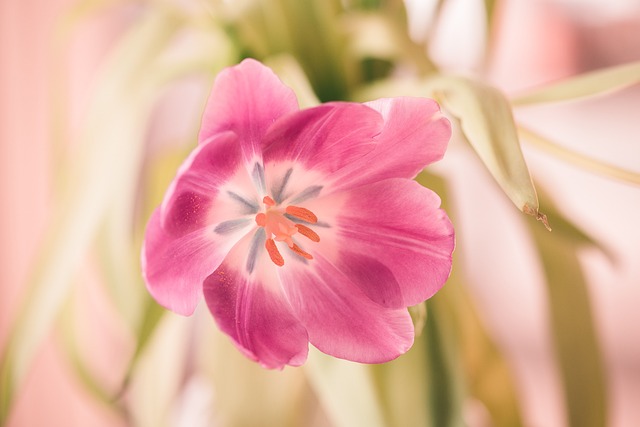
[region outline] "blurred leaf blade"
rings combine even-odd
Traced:
[[[464,392],[465,399],[476,399],[483,404],[491,417],[490,424],[499,427],[518,427],[523,425],[517,394],[512,372],[505,358],[484,325],[465,283],[465,273],[459,264],[460,248],[454,252],[454,261],[451,275],[443,288],[429,301],[430,307],[435,304],[440,314],[441,329],[456,336],[455,351],[449,351],[451,358],[456,357],[460,359],[455,365],[449,362],[457,371],[457,394]],[[455,211],[448,202],[447,182],[442,177],[424,171],[415,179],[422,185],[435,191],[442,198],[442,206],[455,224]]]
[[[292,54],[301,66],[311,83],[318,98],[324,101],[349,99],[350,90],[357,78],[356,64],[345,49],[345,36],[342,26],[336,24],[344,10],[344,5],[337,0],[302,2],[295,0],[257,0],[252,2],[248,2],[244,11],[240,13],[232,7],[220,9],[227,29],[234,37],[238,48],[244,56],[250,56],[262,60],[270,56],[280,54]]]
[[[148,349],[141,356],[130,378],[127,390],[126,401],[132,401],[137,404],[127,406],[129,418],[128,425],[162,427],[171,425],[173,412],[177,409],[190,366],[191,359],[190,346],[192,323],[188,320],[180,316],[164,316],[159,324],[155,325],[161,333],[153,334],[147,345]]]
[[[437,295],[428,302],[429,315],[424,333],[427,340],[426,345],[428,354],[427,358],[430,388],[429,398],[431,410],[431,425],[435,426],[452,427],[463,425],[463,407],[466,394],[462,372],[462,361],[459,357],[458,339],[451,323],[453,312]]]
[[[383,364],[371,366],[372,374],[379,393],[382,407],[385,417],[386,425],[391,426],[429,427],[433,416],[430,401],[432,390],[428,369],[427,356],[427,338],[424,329],[415,339],[413,347],[405,354],[393,361]]]
[[[124,407],[114,400],[112,394],[102,385],[86,362],[77,339],[75,326],[78,320],[75,311],[76,298],[70,298],[65,306],[62,310],[61,321],[61,327],[62,347],[67,356],[66,358],[80,382],[94,399],[115,412],[115,413],[124,418],[126,411]]]
[[[531,227],[535,243],[538,248],[546,277],[549,306],[552,330],[560,372],[563,383],[569,426],[599,427],[607,425],[607,400],[605,374],[601,350],[599,345],[586,278],[577,255],[578,243],[574,238],[575,234],[545,233],[535,227]]]
[[[320,417],[323,421],[326,417],[306,378],[306,368],[285,367],[282,371],[265,369],[239,352],[228,336],[217,330],[206,308],[201,314],[199,327],[195,329],[195,347],[194,356],[195,372],[207,380],[212,390],[225,390],[215,395],[215,407],[210,408],[215,421],[206,425],[234,426],[241,427],[266,426],[291,427],[328,424],[309,422]]]
[[[283,54],[269,57],[265,60],[265,64],[274,70],[283,83],[293,89],[297,96],[299,105],[301,109],[308,108],[318,105],[320,102],[315,94],[311,85],[307,77],[302,68],[295,58],[290,55]]]
[[[356,71],[353,59],[348,56],[345,47],[345,36],[340,26],[335,24],[343,10],[343,6],[340,1],[332,0],[308,2],[301,2],[297,0],[280,0],[290,29],[290,34],[292,42],[292,49],[313,85],[318,98],[324,102],[335,100],[345,100],[349,99],[350,90],[356,78]],[[266,7],[271,7],[271,2],[267,2]]]
[[[525,139],[533,144],[538,148],[552,154],[558,158],[585,169],[599,174],[603,176],[636,185],[640,185],[640,173],[638,173],[620,168],[602,161],[590,157],[564,147],[523,126],[519,126],[518,131]]]
[[[458,336],[458,354],[461,359],[462,376],[466,379],[467,394],[483,404],[491,418],[491,425],[499,427],[517,427],[523,425],[513,375],[507,362],[485,327],[464,284],[455,275],[444,288],[438,293],[439,302],[452,312],[451,322],[455,325]]]
[[[122,396],[129,386],[135,369],[152,340],[154,333],[160,325],[160,323],[167,311],[165,308],[157,304],[155,300],[148,296],[142,314],[140,324],[135,332],[136,336],[136,343],[133,355],[129,361],[120,389],[117,392],[115,398],[117,399]]]
[[[334,427],[350,427],[356,425],[365,425],[369,427],[382,427],[386,425],[381,403],[377,394],[372,373],[368,366],[331,357],[320,352],[314,348],[310,348],[309,359],[304,367],[307,378],[326,412]]]
[[[514,106],[521,106],[574,100],[608,93],[640,83],[640,61],[637,61],[621,65],[589,72],[546,85],[515,97],[511,101]]]

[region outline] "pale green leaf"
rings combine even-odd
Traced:
[[[551,325],[567,409],[568,425],[590,427],[600,427],[607,424],[607,403],[605,371],[586,280],[577,255],[578,246],[573,236],[560,233],[544,233],[536,227],[532,227],[532,233],[540,254],[546,278]]]
[[[404,96],[419,96],[432,97],[433,93],[429,89],[431,88],[422,80],[406,76],[402,78],[394,78],[382,79],[372,83],[363,86],[353,93],[353,100],[357,102],[365,102],[380,98]]]
[[[76,377],[93,398],[115,412],[115,413],[124,418],[126,410],[120,403],[113,399],[113,395],[100,382],[87,364],[85,358],[81,350],[82,346],[78,343],[76,327],[78,323],[78,319],[75,313],[75,307],[76,299],[72,297],[61,311],[61,344],[67,360]]]
[[[148,294],[145,298],[145,302],[141,317],[140,325],[135,332],[136,338],[136,343],[134,352],[128,363],[127,369],[120,387],[116,394],[118,396],[122,396],[128,388],[131,382],[131,379],[138,364],[147,349],[148,345],[152,342],[152,337],[158,328],[163,317],[168,312],[165,308],[161,306],[151,297]]]
[[[185,381],[186,367],[190,359],[191,332],[193,325],[193,319],[171,314],[163,317],[158,327],[158,333],[154,334],[148,345],[146,350],[141,356],[131,376],[127,391],[127,400],[134,403],[127,405],[131,416],[130,425],[145,427],[171,427],[172,423],[172,418],[179,402]]]
[[[445,320],[450,333],[456,336],[457,344],[457,352],[450,356],[459,358],[458,375],[464,377],[467,394],[482,404],[486,409],[491,418],[491,425],[498,427],[516,427],[522,425],[519,406],[517,399],[517,392],[510,367],[486,329],[464,284],[459,277],[463,274],[458,272],[453,274],[443,289],[434,297],[433,301],[441,306],[440,311],[447,316]]]
[[[297,97],[300,108],[308,108],[318,105],[319,101],[313,90],[309,81],[300,65],[292,55],[283,54],[275,56],[269,57],[265,59],[264,63],[273,70],[278,77],[288,86],[293,89]]]
[[[472,397],[483,404],[491,417],[490,424],[499,427],[516,427],[522,425],[515,386],[509,366],[492,339],[478,314],[474,303],[464,283],[464,274],[458,262],[459,251],[454,252],[454,261],[451,275],[443,288],[429,301],[430,307],[435,305],[438,317],[435,323],[443,331],[439,333],[445,343],[444,348],[448,355],[447,365],[452,371],[446,376],[452,378],[451,385],[446,386],[450,397],[446,400],[451,403],[444,408],[460,408],[460,402],[456,403],[456,399]],[[455,224],[455,210],[451,210],[447,203],[448,199],[446,182],[441,178],[424,171],[415,179],[422,185],[435,191],[442,198],[442,206]],[[447,414],[439,414],[439,419],[445,418]],[[463,390],[467,395],[462,396]]]
[[[428,57],[426,47],[412,39],[409,35],[406,25],[406,19],[404,5],[399,2],[385,3],[385,8],[374,13],[370,12],[350,13],[341,21],[348,36],[348,49],[351,55],[360,61],[375,59],[388,61],[387,69],[393,69],[394,65],[405,63],[411,64],[422,74],[434,71],[435,66]],[[373,79],[380,76],[372,75]],[[366,76],[361,76],[367,81]]]
[[[548,227],[545,215],[539,212],[538,200],[530,174],[522,153],[510,105],[504,95],[497,89],[483,83],[462,77],[450,76],[436,76],[427,82],[433,93],[447,111],[459,120],[462,132],[479,157],[505,193],[522,212],[534,216]]]
[[[294,56],[305,72],[319,98],[324,101],[346,99],[357,75],[356,59],[349,56],[346,47],[344,29],[341,25],[336,25],[340,18],[344,6],[337,0],[302,2],[295,0],[258,0],[246,3],[242,10],[234,7],[236,3],[219,7],[228,28],[245,55],[263,59],[276,54],[288,53]]]
[[[605,94],[640,83],[640,61],[598,70],[568,78],[564,80],[537,88],[512,99],[512,105],[519,106],[565,101]]]
[[[374,386],[380,401],[381,409],[387,426],[402,426],[425,427],[431,426],[432,412],[430,401],[433,390],[428,363],[428,338],[426,334],[425,327],[428,321],[426,302],[410,308],[416,327],[416,337],[412,348],[405,354],[390,362],[370,366],[374,381]]]
[[[606,177],[622,181],[636,185],[640,185],[640,173],[629,171],[574,151],[562,146],[523,126],[519,126],[518,130],[523,139],[533,144],[538,148],[543,150],[553,155],[558,158],[582,168],[599,174]]]
[[[559,237],[568,241],[576,248],[587,247],[595,247],[602,251],[610,260],[615,260],[615,255],[603,243],[599,241],[587,232],[579,227],[554,205],[549,203],[545,203],[544,208],[549,214],[550,218],[553,218],[554,228],[554,233],[559,234]],[[542,190],[539,194],[541,200],[550,200],[549,196]]]
[[[401,47],[400,42],[390,20],[380,13],[364,12],[358,13],[350,13],[344,19],[343,24],[347,30],[350,37],[349,41],[352,52],[359,58],[364,58],[371,57],[376,58],[395,59],[399,57]]]
[[[369,366],[335,358],[324,354],[314,348],[310,348],[309,359],[304,367],[307,377],[321,404],[326,412],[334,427],[350,427],[360,425],[370,427],[382,427],[386,425],[381,403],[376,391],[373,375]]]
[[[288,427],[309,426],[314,425],[322,411],[307,382],[302,368],[286,367],[281,371],[265,369],[255,362],[250,360],[233,345],[229,337],[217,329],[206,308],[202,313],[195,340],[195,371],[206,378],[215,395],[215,401],[209,410],[214,414],[217,425],[239,427],[269,426]]]
[[[458,337],[452,323],[454,312],[438,294],[427,302],[429,313],[425,330],[427,357],[426,357],[429,387],[429,402],[431,410],[431,426],[455,427],[463,425],[463,405],[466,393],[463,375],[463,369]]]
[[[346,48],[346,35],[342,26],[336,24],[341,17],[343,6],[339,0],[304,2],[297,0],[279,0],[288,26],[290,39],[293,52],[312,84],[318,97],[324,102],[334,100],[345,100],[349,98],[349,93],[357,74],[355,58],[351,57]],[[271,8],[274,2],[270,0],[261,0],[263,7]]]

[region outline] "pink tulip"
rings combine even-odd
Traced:
[[[143,272],[149,291],[162,306],[186,316],[193,312],[202,294],[219,327],[246,356],[269,368],[301,365],[306,361],[309,342],[328,355],[364,363],[378,363],[391,360],[406,352],[413,344],[414,330],[407,308],[431,297],[441,288],[451,272],[454,230],[435,193],[411,180],[427,165],[442,158],[450,136],[450,125],[433,100],[420,98],[381,99],[367,104],[333,102],[300,111],[295,94],[266,67],[252,59],[219,73],[205,110],[197,147],[180,168],[163,201],[148,222],[142,257]]]

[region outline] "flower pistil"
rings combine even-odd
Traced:
[[[311,224],[315,224],[318,220],[316,215],[308,209],[302,207],[290,205],[283,209],[278,207],[275,201],[269,196],[265,196],[262,201],[266,207],[265,212],[261,212],[256,215],[255,220],[257,225],[264,228],[266,235],[265,247],[273,263],[279,266],[284,266],[284,259],[279,251],[275,242],[284,242],[293,252],[302,257],[309,260],[313,259],[313,256],[299,247],[293,240],[293,236],[298,233],[306,237],[313,242],[319,242],[320,238],[318,234],[310,228],[302,224],[297,224],[290,218],[294,218],[301,221]]]

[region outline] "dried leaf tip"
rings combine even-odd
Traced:
[[[552,231],[552,228],[550,226],[546,215],[541,212],[536,208],[532,208],[527,204],[525,204],[522,209],[523,212],[528,215],[534,216],[538,221],[542,222],[545,227],[548,231]]]

